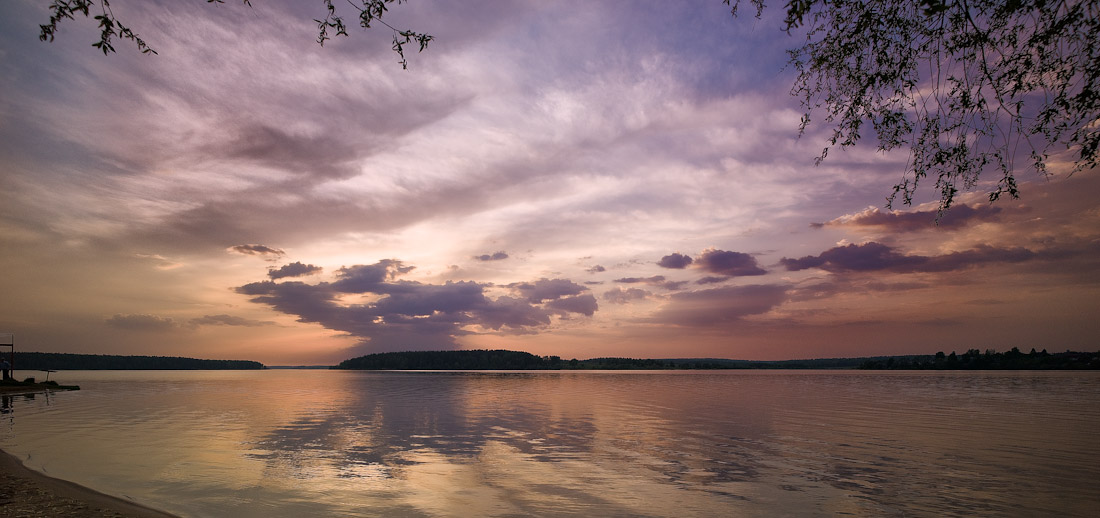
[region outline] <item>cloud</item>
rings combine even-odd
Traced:
[[[627,277],[614,280],[614,282],[628,284],[644,283],[645,284],[657,285],[663,283],[666,279],[664,276],[660,275],[645,278],[637,277]]]
[[[301,277],[321,273],[324,268],[314,265],[301,263],[297,262],[287,264],[277,269],[269,269],[268,275],[272,280],[291,277]]]
[[[319,273],[323,270],[321,267],[310,264],[304,264],[300,262],[293,262],[285,265],[277,269],[273,269],[268,272],[268,276],[273,280],[282,278],[307,276]]]
[[[722,282],[730,279],[730,277],[722,276],[707,276],[697,279],[695,283],[700,285],[721,283]]]
[[[114,316],[105,320],[108,325],[120,329],[138,331],[157,331],[159,332],[172,330],[180,326],[170,317],[163,317],[147,314],[131,314],[127,315],[119,314],[115,314]]]
[[[693,260],[690,256],[684,255],[677,252],[663,257],[657,263],[660,267],[672,269],[683,269],[692,264]]]
[[[877,227],[884,231],[893,233],[912,232],[942,228],[952,229],[959,228],[981,221],[999,221],[1006,212],[1002,207],[989,204],[969,205],[962,204],[954,206],[941,216],[937,210],[921,210],[905,212],[899,211],[884,211],[876,207],[870,207],[856,214],[846,215],[824,223],[812,224],[816,229],[825,226],[842,226]],[[1017,210],[1026,212],[1026,208]]]
[[[835,273],[854,272],[887,271],[896,273],[943,272],[967,269],[978,265],[990,263],[1017,263],[1035,259],[1038,255],[1034,252],[1023,247],[999,248],[986,245],[980,245],[970,250],[935,256],[909,255],[901,253],[892,247],[876,242],[870,242],[860,245],[852,244],[831,248],[816,256],[806,256],[796,259],[782,257],[780,263],[789,271],[797,271],[812,268],[816,268]]]
[[[498,251],[492,254],[483,254],[479,256],[474,256],[473,259],[486,262],[491,261],[498,261],[503,260],[509,258],[509,254],[503,251]]]
[[[172,270],[183,266],[183,264],[169,259],[158,254],[135,254],[136,257],[144,259],[148,259],[157,262],[156,268],[160,270]]]
[[[218,315],[206,315],[202,317],[194,318],[189,321],[189,324],[197,326],[202,325],[227,326],[256,327],[275,325],[274,321],[263,321],[248,319],[241,317],[224,314]]]
[[[632,284],[636,284],[640,283],[648,285],[660,287],[673,291],[680,289],[690,281],[673,281],[667,280],[662,274],[645,278],[637,277],[627,277],[614,280],[615,283]]]
[[[228,248],[227,251],[244,255],[252,255],[259,256],[269,261],[273,261],[277,260],[285,255],[284,250],[273,248],[259,244],[246,244],[242,245],[236,245]]]
[[[493,299],[484,293],[492,285],[466,281],[432,284],[396,279],[415,268],[395,259],[386,259],[370,265],[356,265],[338,269],[336,281],[307,284],[299,281],[275,282],[269,280],[246,284],[235,289],[237,293],[250,296],[252,302],[268,305],[280,312],[297,316],[300,322],[317,323],[327,328],[348,333],[363,340],[370,350],[404,350],[412,348],[451,348],[458,347],[457,336],[479,333],[478,329],[516,334],[533,333],[552,322],[551,315],[566,316],[573,314],[592,316],[598,308],[595,298],[585,292],[587,288],[566,279],[545,279],[508,285],[516,296],[503,296]],[[361,303],[345,303],[343,294],[374,295],[373,300]]]
[[[752,276],[765,275],[767,271],[759,267],[755,258],[749,254],[738,252],[713,249],[706,249],[698,258],[695,265],[707,272],[728,277]]]
[[[616,287],[604,293],[603,299],[613,304],[626,304],[635,300],[643,300],[652,294],[648,291],[637,288],[629,288],[625,289]]]
[[[587,316],[592,316],[598,309],[598,304],[596,298],[590,294],[561,298],[549,301],[545,305],[546,308],[562,316],[568,316],[569,313],[575,313]]]
[[[585,270],[589,273],[601,273],[607,270],[606,269],[605,267],[601,265],[596,265],[592,267],[591,267]]]
[[[531,283],[515,283],[507,286],[528,300],[533,303],[538,303],[548,300],[552,300],[566,296],[577,295],[589,289],[566,279],[549,279],[543,278]]]
[[[654,314],[652,320],[658,323],[692,327],[706,327],[723,325],[741,321],[744,317],[766,313],[785,301],[788,287],[780,285],[749,285],[724,287],[673,294],[667,304]]]
[[[398,276],[406,274],[414,270],[415,266],[405,266],[402,261],[390,259],[384,259],[372,265],[358,265],[340,268],[337,272],[338,281],[332,284],[334,290],[347,293],[362,293],[373,292],[384,282],[396,279]]]

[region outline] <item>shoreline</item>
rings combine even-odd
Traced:
[[[18,516],[81,518],[180,518],[174,515],[144,506],[135,502],[105,494],[69,481],[55,478],[26,467],[21,460],[5,451],[0,450],[0,516]]]

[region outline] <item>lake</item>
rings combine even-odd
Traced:
[[[81,384],[82,391],[4,397],[0,425],[0,447],[42,472],[186,517],[429,516],[773,517],[838,516],[999,517],[1100,516],[1100,372],[761,371],[539,372],[397,372],[268,370],[262,371],[73,371],[52,374],[63,384]]]

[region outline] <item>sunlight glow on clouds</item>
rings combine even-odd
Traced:
[[[965,196],[941,219],[927,204],[892,212],[882,206],[907,157],[862,146],[836,152],[814,167],[828,130],[815,125],[798,138],[799,108],[787,94],[792,77],[782,50],[794,43],[771,20],[736,20],[722,4],[668,4],[411,2],[393,10],[394,20],[439,36],[404,72],[393,61],[387,35],[371,30],[316,46],[313,4],[281,1],[213,6],[174,2],[119,2],[129,21],[161,54],[143,57],[120,44],[118,55],[100,56],[86,48],[95,29],[71,22],[53,44],[38,42],[36,28],[47,16],[42,2],[19,0],[1,6],[0,183],[7,197],[0,209],[1,330],[27,337],[31,349],[99,353],[203,355],[278,363],[333,363],[355,354],[382,350],[499,347],[572,357],[606,356],[778,358],[932,352],[953,347],[1092,348],[1099,333],[1090,310],[1100,298],[1100,220],[1094,171],[1023,184],[1024,199],[987,204],[981,192]]]

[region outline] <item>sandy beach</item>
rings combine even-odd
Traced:
[[[107,495],[64,480],[56,479],[25,467],[19,459],[0,450],[0,517],[28,518],[170,518],[174,516],[125,500]]]

